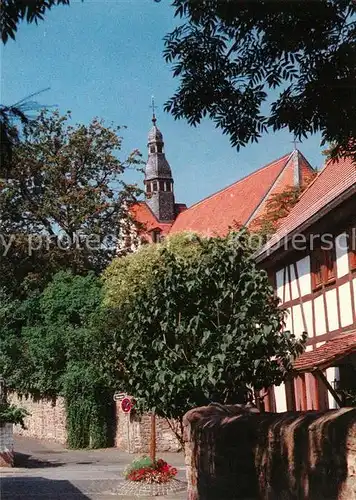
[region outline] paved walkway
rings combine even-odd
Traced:
[[[0,469],[0,500],[112,500],[116,498],[120,500],[129,500],[138,499],[138,497],[117,495],[115,491],[124,481],[122,472],[135,456],[125,453],[113,448],[97,450],[68,450],[59,444],[21,437],[15,437],[16,460],[14,469]],[[168,453],[158,454],[178,469],[177,479],[185,481],[184,458],[182,454]],[[186,500],[186,493],[180,493],[167,497],[157,497],[163,500]]]

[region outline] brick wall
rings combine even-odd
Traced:
[[[66,443],[67,436],[66,427],[66,412],[63,398],[58,398],[55,400],[35,400],[31,397],[20,397],[14,393],[9,393],[8,398],[9,402],[18,406],[25,408],[30,414],[25,420],[26,430],[22,429],[19,425],[15,426],[14,431],[15,434],[43,439],[52,440],[64,444]]]
[[[197,408],[187,413],[184,420],[184,433],[186,445],[186,455],[188,486],[188,500],[277,500],[347,500],[356,499],[356,409],[350,408],[324,412],[309,412],[249,414],[236,407],[210,407]]]
[[[0,467],[13,467],[14,461],[13,436],[13,424],[7,423],[0,425]]]
[[[120,400],[116,404],[116,417],[117,415],[115,445],[121,450],[131,453],[149,453],[151,422],[151,418],[149,414],[145,414],[141,416],[137,415],[134,411],[131,413],[125,413],[121,411]],[[179,451],[181,446],[166,420],[156,417],[156,448],[157,452],[172,451]]]

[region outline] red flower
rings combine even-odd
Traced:
[[[127,479],[134,481],[140,481],[150,483],[165,483],[171,480],[177,473],[177,469],[168,464],[164,460],[160,459],[156,462],[155,467],[145,467],[131,471],[127,476]]]

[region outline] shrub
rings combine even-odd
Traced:
[[[0,425],[7,423],[20,424],[23,429],[25,429],[24,420],[25,417],[30,415],[27,410],[8,403],[0,403]]]

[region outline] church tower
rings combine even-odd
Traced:
[[[152,117],[153,126],[148,135],[148,158],[145,169],[145,191],[146,203],[150,208],[153,213],[160,222],[172,222],[175,218],[175,201],[173,187],[173,179],[171,169],[165,155],[163,138],[162,134],[156,125],[156,118],[153,107],[153,119]]]

